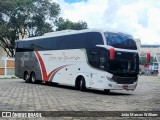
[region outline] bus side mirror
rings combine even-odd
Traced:
[[[147,53],[146,54],[146,63],[150,63],[151,56],[149,52]]]
[[[114,48],[110,48],[109,52],[110,50],[110,60],[114,60],[115,56],[115,49]]]

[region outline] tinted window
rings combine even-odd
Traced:
[[[128,49],[132,49],[136,50],[137,48],[136,44],[133,37],[132,36],[121,33],[115,33],[107,32],[105,33],[106,39],[106,43],[111,46],[118,48]]]
[[[57,37],[55,37],[56,43],[56,49],[72,49],[87,48],[91,48],[96,47],[97,44],[103,44],[103,42],[102,35],[100,33],[96,32],[88,32],[90,33],[85,33],[77,34],[69,35]]]
[[[38,50],[51,50],[56,49],[55,46],[55,42],[54,38],[43,38],[45,39],[40,39],[25,41],[21,41],[17,42],[16,49],[17,52],[31,51]]]
[[[51,50],[56,49],[55,40],[53,37],[51,38],[46,38],[38,40],[36,40],[35,39],[34,44],[40,48],[37,50]]]
[[[106,69],[107,65],[107,58],[106,60],[107,56],[107,55],[106,51],[107,53],[106,49],[102,48],[100,48],[96,47],[98,48],[88,49],[87,50],[88,61],[89,63],[92,67],[97,68],[102,70],[106,70],[107,68]]]
[[[18,52],[36,50],[53,50],[58,49],[56,50],[67,49],[73,49],[88,48],[92,48],[96,47],[97,44],[104,44],[103,42],[102,35],[100,33],[96,32],[90,32],[86,33],[77,34],[61,36],[47,38],[37,39],[36,40],[22,41],[17,42],[16,51]]]
[[[114,74],[117,75],[134,75],[136,74],[137,76],[139,69],[139,58],[138,53],[133,53],[121,52],[117,51],[119,52],[115,52],[115,59],[113,60],[108,60],[108,68],[109,68],[108,70],[109,72]],[[109,54],[108,55],[109,57]]]
[[[16,52],[20,52],[31,51],[34,49],[32,48],[31,47],[31,42],[29,41],[25,41],[21,42],[22,41],[16,43]]]

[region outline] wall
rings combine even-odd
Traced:
[[[7,54],[6,53],[0,45],[0,56],[7,57]]]
[[[0,78],[1,78],[8,77],[6,78],[10,77],[14,77],[15,75],[15,62],[14,58],[1,57],[0,60]]]

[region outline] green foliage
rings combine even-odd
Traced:
[[[49,2],[52,0],[0,0],[0,45],[6,52],[8,56],[13,57],[14,55],[14,44],[16,40],[25,38],[26,37],[40,36],[48,32],[52,32],[56,25],[57,29],[55,30],[75,29],[75,30],[86,29],[87,27],[87,23],[82,21],[80,21],[77,23],[71,22],[69,19],[65,20],[62,18],[57,18],[60,13],[60,7],[57,3],[53,2]]]
[[[57,27],[56,31],[58,31],[68,29],[79,30],[83,29],[87,29],[87,23],[82,21],[76,22],[78,23],[74,22],[73,22],[67,19],[66,20],[62,18],[60,18],[56,20],[55,23],[56,27]]]
[[[47,32],[51,32],[52,30],[52,24],[47,22],[47,20],[51,20],[54,21],[58,16],[60,12],[60,6],[56,3],[54,2],[50,3],[49,0],[0,0],[0,46],[5,50],[8,55],[8,56],[14,56],[14,52],[13,47],[14,49],[14,44],[15,40],[20,39],[26,37],[24,36],[30,37],[42,35]]]

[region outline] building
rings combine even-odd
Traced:
[[[0,56],[7,57],[7,54],[6,53],[0,45]]]
[[[14,73],[15,69],[14,71],[15,66],[15,62],[14,58],[2,57],[0,57],[0,78],[2,78],[6,77],[6,78],[10,77],[14,77],[15,75],[15,71]]]
[[[154,74],[158,74],[160,63],[160,45],[141,45],[140,50],[139,48],[140,61],[140,69],[145,73],[149,73],[149,74],[153,73]],[[146,52],[147,53],[149,52],[151,55],[151,63],[150,61],[149,65],[144,65],[145,63],[145,61],[142,62],[141,60],[143,59],[144,60],[146,56]],[[141,63],[144,63],[143,66]]]
[[[160,45],[141,45],[141,48],[139,50],[140,53],[143,52],[158,53],[160,53]]]

